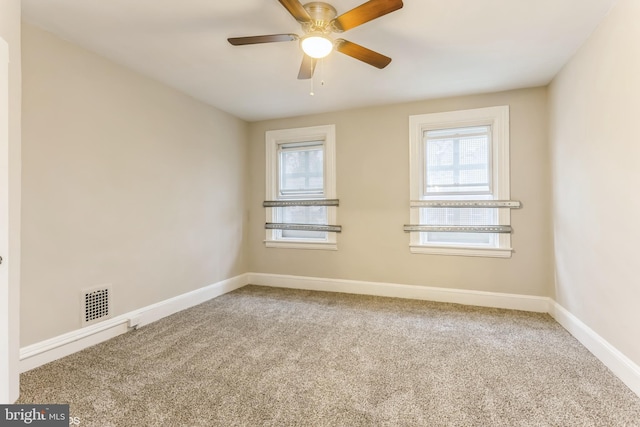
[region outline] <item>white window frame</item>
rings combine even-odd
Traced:
[[[336,182],[336,172],[335,125],[322,125],[310,127],[276,130],[272,130],[265,133],[266,153],[266,177],[265,200],[291,200],[291,197],[283,198],[279,196],[279,172],[278,161],[279,146],[284,144],[309,142],[314,141],[323,141],[324,160],[323,164],[324,194],[318,196],[317,199],[337,199]],[[316,239],[289,239],[280,238],[277,230],[266,230],[265,245],[271,248],[313,249],[326,250],[337,250],[337,232],[327,232],[327,239],[321,242]],[[337,224],[337,206],[327,206],[327,217],[329,226]],[[265,208],[266,222],[271,223],[276,222],[276,208]]]
[[[424,131],[490,125],[492,138],[491,145],[492,193],[491,200],[510,200],[509,144],[509,105],[483,108],[417,115],[410,115],[410,200],[466,200],[474,197],[469,195],[424,196],[423,187],[425,182],[424,171],[425,173]],[[478,247],[470,245],[435,243],[422,243],[418,232],[411,232],[410,237],[410,253],[425,254],[452,255],[509,258],[512,252],[510,233],[499,233],[497,239],[497,247]],[[510,209],[497,209],[498,225],[511,225]],[[420,208],[410,208],[410,224],[420,224]]]

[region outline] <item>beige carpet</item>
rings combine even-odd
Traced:
[[[22,375],[21,403],[70,403],[71,415],[80,418],[82,426],[507,426],[640,426],[640,399],[621,383],[598,360],[547,315],[406,300],[249,286]]]

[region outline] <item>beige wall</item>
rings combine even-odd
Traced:
[[[29,25],[23,24],[23,238],[21,342],[23,346],[80,328],[80,289],[106,284],[113,286],[113,314],[118,315],[249,271],[244,248],[248,124]]]
[[[18,378],[19,324],[20,286],[20,235],[21,125],[21,67],[20,0],[1,0],[0,5],[0,36],[8,45],[9,51],[8,84],[8,145],[2,144],[0,156],[7,156],[8,170],[2,170],[0,204],[8,220],[8,239],[3,239],[1,256],[5,260],[1,266],[3,278],[8,279],[8,283],[0,282],[0,356],[0,403],[14,402],[17,398],[19,389]],[[1,229],[0,233],[7,233],[6,229]]]
[[[255,272],[420,285],[543,296],[549,296],[552,290],[552,269],[547,127],[546,88],[536,88],[494,94],[427,101],[252,123],[250,127],[251,225],[249,242],[251,270]],[[499,259],[410,254],[408,246],[409,237],[401,228],[409,222],[409,115],[483,107],[496,105],[511,105],[511,188],[512,198],[523,202],[524,209],[514,211],[512,215],[514,253],[511,259]],[[265,195],[265,131],[269,130],[335,123],[337,142],[337,187],[339,200],[338,223],[344,227],[338,238],[339,251],[295,250],[263,247],[265,213],[261,205]]]
[[[638,129],[640,111],[640,0],[621,0],[588,41],[555,79],[550,87],[550,138],[553,166],[556,290],[557,301],[637,364],[640,364],[640,309],[640,283],[637,242],[640,237],[640,201],[637,190],[640,179]]]

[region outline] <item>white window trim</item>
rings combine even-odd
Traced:
[[[486,125],[492,125],[492,165],[493,193],[498,200],[510,200],[509,141],[509,105],[492,107],[436,113],[410,116],[410,200],[421,200],[421,186],[424,181],[424,152],[423,136],[425,131],[429,130]],[[419,233],[410,233],[410,253],[510,258],[513,250],[511,246],[511,235],[507,233],[498,234],[499,248],[477,248],[469,246],[462,246],[439,244],[425,245],[421,243]],[[510,225],[510,209],[498,209],[498,223],[502,225]],[[413,207],[410,211],[410,220],[412,224],[420,224],[420,210]],[[456,199],[450,196],[441,196],[440,199]]]
[[[322,125],[310,127],[267,131],[265,135],[266,149],[266,161],[265,200],[278,200],[278,146],[287,143],[324,140],[324,195],[320,198],[327,199],[337,199],[336,182],[336,174],[335,125]],[[265,247],[279,248],[325,250],[337,250],[337,232],[328,232],[328,238],[326,242],[299,240],[278,240],[274,238],[275,230],[266,230],[265,237]],[[337,224],[337,208],[332,206],[327,207],[328,224]],[[275,208],[265,208],[266,222],[273,222]]]

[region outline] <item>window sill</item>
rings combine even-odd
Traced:
[[[336,243],[310,242],[281,241],[275,241],[269,240],[264,242],[266,247],[269,248],[299,249],[312,250],[330,250],[337,251],[338,249]]]
[[[479,257],[502,258],[510,258],[514,249],[508,248],[481,248],[459,247],[426,246],[419,246],[413,245],[409,247],[412,254],[426,254],[439,255],[460,256]]]

